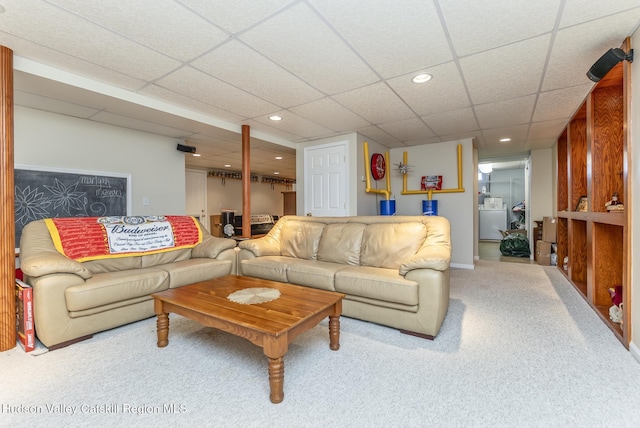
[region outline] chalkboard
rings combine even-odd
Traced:
[[[34,167],[16,166],[14,172],[15,196],[15,211],[16,247],[20,246],[20,239],[23,227],[29,222],[45,218],[68,217],[82,217],[130,215],[129,209],[130,191],[130,175],[97,173],[88,171],[46,170]]]

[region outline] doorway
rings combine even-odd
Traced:
[[[348,155],[348,142],[344,141],[330,144],[309,147],[304,149],[304,211],[307,215],[318,216],[345,216],[347,211],[348,190],[349,186],[347,173]]]
[[[520,158],[504,159],[485,159],[478,162],[478,259],[530,263],[533,259],[530,240],[532,235],[531,231],[530,208],[527,204],[529,197],[529,156]],[[529,246],[529,255],[515,256],[502,254],[500,247],[501,241],[510,234],[519,234],[519,238],[526,237],[524,244]]]
[[[207,172],[199,170],[185,170],[185,207],[186,215],[191,215],[198,219],[203,226],[210,232],[210,225],[207,219],[207,205],[206,190]]]

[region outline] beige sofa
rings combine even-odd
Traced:
[[[236,273],[236,240],[213,237],[201,225],[202,241],[193,248],[184,248],[162,253],[79,262],[64,256],[55,247],[48,229],[43,220],[28,223],[23,229],[20,244],[20,267],[24,274],[25,281],[34,288],[34,315],[36,334],[39,340],[50,349],[67,345],[98,332],[153,316],[154,312],[152,293],[204,280]]]
[[[447,311],[449,302],[449,271],[451,252],[449,221],[443,217],[431,216],[384,216],[318,217],[286,216],[281,218],[266,236],[239,242],[238,274],[296,284],[344,293],[343,315],[397,328],[406,333],[432,338],[437,335]]]

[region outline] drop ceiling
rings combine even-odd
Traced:
[[[136,0],[0,0],[0,44],[14,50],[15,104],[168,136],[197,147],[200,158],[185,155],[187,166],[214,169],[241,169],[241,125],[251,128],[251,168],[253,173],[295,178],[295,148],[299,143],[355,132],[390,149],[473,137],[481,159],[526,154],[531,150],[550,147],[593,85],[584,74],[607,49],[618,46],[639,27],[640,5],[636,0],[494,0],[486,3],[473,0],[354,0],[346,1],[324,0]],[[427,84],[417,85],[410,78],[423,71],[434,76]],[[268,119],[274,113],[284,119],[277,122]],[[498,142],[508,136],[510,143]]]

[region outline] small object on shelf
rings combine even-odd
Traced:
[[[581,196],[576,207],[575,211],[578,212],[587,212],[588,210],[588,200],[587,196]]]
[[[565,256],[563,260],[563,267],[564,271],[568,271],[568,267],[569,257],[567,256]]]
[[[623,212],[624,210],[624,206],[619,199],[619,197],[618,192],[614,192],[612,196],[612,199],[605,204],[607,211],[612,212]]]
[[[618,306],[614,305],[610,307],[609,312],[611,321],[613,322],[622,324],[623,320],[623,305],[621,302],[620,306]]]

